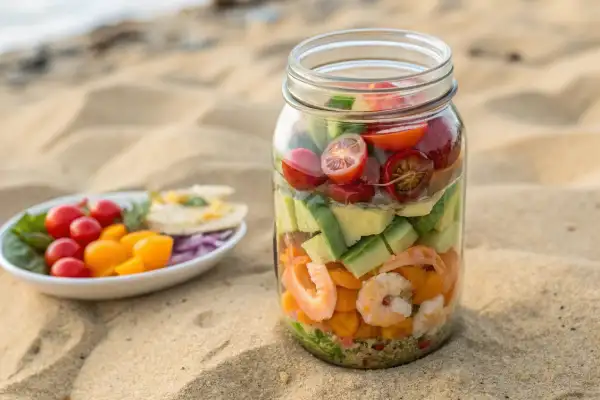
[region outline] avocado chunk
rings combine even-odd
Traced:
[[[419,244],[420,244],[434,248],[439,253],[444,253],[454,246],[457,246],[459,241],[461,226],[460,222],[454,221],[444,231],[440,232],[433,230],[419,239]]]
[[[394,217],[394,211],[374,208],[365,208],[354,205],[336,205],[331,205],[331,209],[337,220],[343,233],[346,245],[351,246],[357,242],[361,237],[380,234],[390,223]]]
[[[316,232],[320,231],[327,247],[334,259],[338,259],[347,249],[341,229],[336,218],[327,205],[323,197],[316,195],[303,200],[295,199],[296,207],[296,217],[298,224],[298,229],[305,232]]]
[[[360,241],[353,246],[342,256],[341,260],[344,265],[355,277],[359,278],[363,275],[378,267],[390,258],[392,256],[382,238],[378,235],[363,237]]]
[[[393,221],[383,232],[382,236],[388,247],[394,254],[398,254],[406,250],[416,242],[418,238],[418,234],[406,218],[400,217],[396,217]]]
[[[276,224],[278,234],[289,232],[297,231],[298,228],[296,218],[294,199],[290,196],[275,190],[275,202]]]
[[[447,229],[455,220],[456,210],[461,194],[459,190],[455,190],[453,194],[449,197],[447,201],[445,202],[443,212],[441,218],[437,222],[434,228],[436,231],[441,232]]]
[[[336,257],[333,253],[326,240],[323,234],[318,234],[306,241],[301,245],[304,249],[312,261],[316,263],[324,264],[335,261]]]
[[[305,201],[298,199],[294,199],[297,224],[298,230],[302,232],[312,233],[317,232],[320,230],[319,226],[316,221],[312,214],[309,210]]]
[[[430,213],[426,215],[418,217],[409,218],[409,221],[413,226],[418,233],[422,236],[433,230],[436,225],[442,216],[444,212],[445,206],[446,204],[457,189],[457,183],[448,188],[445,192],[440,199],[433,207]]]
[[[441,198],[446,190],[441,190],[436,193],[430,198],[428,200],[406,204],[404,207],[396,212],[397,216],[410,217],[416,217],[428,215],[432,210],[435,205]]]

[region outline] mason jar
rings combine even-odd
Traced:
[[[463,265],[463,228],[465,152],[466,144],[463,124],[452,99],[457,90],[449,46],[438,38],[417,32],[383,29],[357,29],[330,33],[311,38],[297,45],[290,53],[283,92],[286,103],[278,119],[273,140],[273,180],[275,215],[275,265],[283,320],[301,345],[314,355],[330,363],[353,368],[384,368],[411,362],[439,348],[451,335],[460,293]]]

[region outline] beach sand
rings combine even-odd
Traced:
[[[200,51],[163,51],[145,56],[134,44],[97,58],[74,56],[72,61],[82,73],[75,78],[56,70],[22,88],[0,88],[0,218],[4,220],[28,205],[66,193],[144,188],[165,188],[200,183],[222,183],[236,187],[236,198],[249,203],[249,234],[219,267],[194,281],[169,290],[130,300],[96,303],[81,303],[44,297],[0,271],[0,399],[104,400],[365,399],[600,399],[600,251],[598,229],[600,218],[600,34],[597,23],[600,13],[595,0],[551,1],[497,0],[349,1],[278,3],[272,7],[279,15],[274,22],[251,21],[243,25],[223,21],[205,25],[208,33],[221,35],[219,41]],[[310,35],[334,29],[372,26],[414,29],[441,36],[453,47],[459,91],[456,101],[467,125],[469,142],[465,282],[460,330],[444,348],[413,364],[384,371],[358,371],[335,368],[314,358],[289,339],[281,330],[272,261],[272,204],[270,174],[270,142],[274,123],[283,101],[279,92],[287,54],[293,44]]]

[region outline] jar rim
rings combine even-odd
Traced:
[[[334,31],[307,38],[294,47],[288,57],[287,75],[283,85],[283,95],[288,104],[302,111],[336,117],[350,117],[375,119],[408,116],[442,106],[448,103],[456,92],[457,86],[453,76],[452,52],[450,46],[436,36],[409,30],[382,28],[360,28]],[[340,110],[327,104],[333,96],[351,96],[355,98],[367,93],[371,98],[384,99],[392,95],[412,100],[403,104],[396,104],[393,109],[382,111],[364,109]]]
[[[367,78],[363,77],[357,78],[332,75],[311,69],[306,67],[301,63],[302,55],[318,46],[325,40],[338,38],[350,35],[367,34],[372,34],[382,36],[386,35],[395,36],[399,38],[403,37],[420,40],[423,44],[427,44],[438,50],[441,54],[441,60],[435,65],[409,75],[403,75],[387,77],[384,80],[391,81],[399,81],[421,77],[440,69],[452,61],[452,51],[450,47],[447,43],[435,36],[417,31],[387,28],[357,28],[351,29],[333,31],[310,37],[297,44],[291,51],[288,58],[288,67],[294,72],[303,76],[314,76],[325,81],[332,80],[339,82],[355,83],[359,82],[370,83],[376,83],[383,80],[380,78]],[[381,39],[372,41],[386,42]]]

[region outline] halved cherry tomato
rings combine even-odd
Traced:
[[[335,184],[331,184],[327,186],[326,191],[327,196],[336,201],[344,204],[363,202],[369,202],[375,194],[374,186],[361,182],[352,183],[343,185]]]
[[[451,121],[443,117],[439,117],[429,121],[428,125],[427,133],[415,147],[418,150],[422,152],[434,162],[434,166],[436,170],[443,169],[453,164],[459,157],[461,150],[461,139],[460,134],[454,126]]]
[[[384,166],[382,181],[386,190],[395,198],[401,202],[418,198],[426,189],[430,181],[434,167],[434,162],[424,154],[416,150],[410,149],[395,153],[389,157]]]
[[[354,181],[361,177],[367,160],[367,146],[363,139],[358,134],[345,134],[338,137],[327,146],[321,157],[321,167],[325,174],[334,182],[338,184],[346,184]]]
[[[368,133],[361,135],[366,142],[371,144],[376,147],[386,150],[393,151],[397,151],[411,148],[421,141],[427,131],[428,123],[421,123],[416,125],[404,127],[393,127]]]
[[[301,148],[295,148],[290,151],[282,161],[282,171],[285,179],[292,187],[298,190],[309,190],[321,185],[327,180],[321,169],[319,156],[309,149]]]

